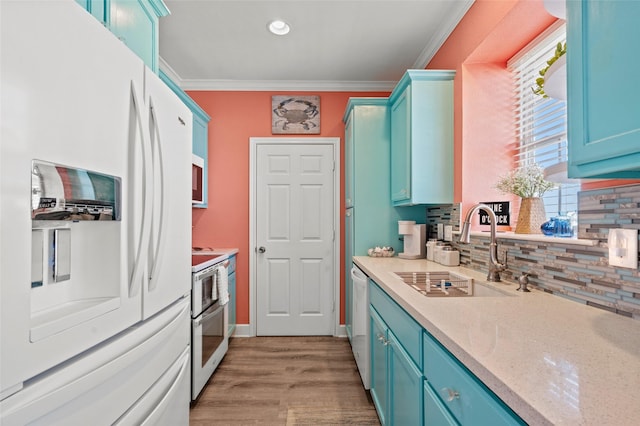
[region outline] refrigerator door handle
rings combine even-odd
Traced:
[[[163,418],[166,414],[166,410],[175,408],[170,405],[170,401],[175,400],[178,393],[182,391],[181,386],[183,382],[184,378],[188,373],[190,365],[189,360],[189,353],[185,351],[185,353],[176,364],[179,368],[178,372],[174,379],[171,383],[169,387],[165,392],[161,399],[155,406],[148,416],[141,424],[141,426],[149,426],[162,423]]]
[[[144,278],[146,260],[144,255],[145,251],[144,249],[149,243],[151,222],[150,217],[152,204],[153,186],[153,174],[151,152],[150,139],[143,115],[144,105],[137,91],[135,82],[131,80],[131,92],[135,110],[138,128],[141,136],[142,160],[142,182],[141,187],[142,195],[142,206],[141,229],[140,237],[132,248],[134,253],[133,270],[131,274],[129,290],[130,297],[136,296],[140,290],[140,280]],[[130,226],[136,226],[132,222]]]
[[[153,224],[157,223],[157,229],[155,243],[150,248],[151,252],[150,273],[148,281],[148,291],[154,291],[158,281],[155,277],[156,268],[159,264],[164,243],[165,213],[165,200],[164,163],[161,139],[162,138],[154,105],[153,99],[150,95],[149,100],[149,104],[150,119],[153,124],[153,129],[155,133],[155,138],[150,138],[150,142],[155,144],[152,148],[152,153],[155,153],[154,158],[154,171],[156,166],[158,169],[158,178],[159,182],[155,182],[155,178],[156,174],[154,173],[154,188],[160,188],[154,191],[154,202],[156,196],[159,196],[159,211],[152,210]],[[155,183],[159,184],[156,187]]]
[[[175,409],[171,401],[180,398],[179,393],[185,391],[181,387],[189,370],[189,352],[188,348],[175,363],[163,374],[155,385],[122,417],[113,426],[118,426],[134,424],[142,426],[161,424],[163,419],[166,421],[167,410]]]

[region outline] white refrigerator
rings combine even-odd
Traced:
[[[48,424],[188,424],[189,394],[189,320],[191,213],[190,191],[192,118],[189,109],[129,49],[73,0],[49,1],[0,1],[0,129],[0,425]]]

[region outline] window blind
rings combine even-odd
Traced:
[[[512,58],[507,65],[514,78],[515,93],[516,131],[518,146],[515,161],[517,168],[534,163],[544,169],[557,164],[567,163],[567,132],[566,101],[542,97],[533,93],[535,81],[539,76],[539,70],[546,66],[546,61],[553,56],[558,43],[566,43],[566,25],[562,23],[553,26],[538,37]],[[563,183],[553,190],[547,192],[543,197],[548,217],[568,214],[577,210],[577,194],[580,184],[572,183]]]

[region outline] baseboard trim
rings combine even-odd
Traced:
[[[236,324],[235,331],[232,337],[255,337],[255,335],[251,334],[251,328],[250,324]],[[334,337],[347,337],[345,324],[342,324],[337,327]]]
[[[251,328],[249,324],[236,324],[235,331],[232,337],[252,337],[251,330]]]

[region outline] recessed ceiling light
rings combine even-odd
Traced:
[[[271,22],[270,22],[268,26],[269,31],[274,34],[277,35],[284,35],[288,34],[290,30],[290,26],[285,22],[281,20],[275,20]]]

